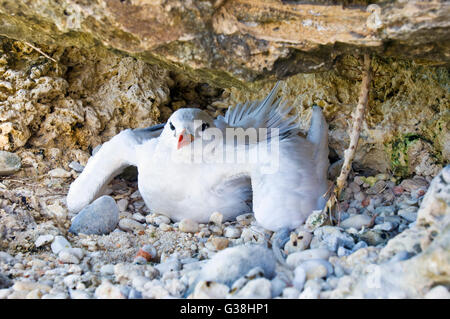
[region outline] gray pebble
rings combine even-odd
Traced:
[[[84,170],[84,166],[80,164],[80,163],[76,161],[72,161],[68,166],[69,166],[69,168],[73,169],[75,172],[80,173]]]
[[[9,175],[14,173],[20,169],[21,167],[21,160],[19,156],[13,153],[12,153],[5,151],[0,151],[0,175]]]
[[[75,234],[81,233],[88,234],[95,234],[100,235],[109,233],[115,229],[119,220],[119,209],[115,201],[112,197],[105,195],[95,200],[94,202],[87,206],[73,218],[71,227],[70,227],[69,231]]]

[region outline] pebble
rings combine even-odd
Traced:
[[[165,232],[169,231],[173,228],[171,226],[165,223],[161,223],[160,225],[159,223],[159,229]]]
[[[101,285],[96,288],[95,292],[95,296],[100,299],[125,299],[118,286],[115,286],[108,281],[104,281]]]
[[[211,242],[214,247],[216,251],[222,250],[228,247],[229,243],[229,241],[227,238],[223,237],[213,237],[211,240]]]
[[[291,254],[287,256],[286,261],[286,262],[291,268],[295,268],[305,261],[313,259],[322,259],[327,260],[330,256],[334,255],[334,253],[326,248],[317,248],[315,249],[310,249],[294,253]]]
[[[300,291],[293,287],[287,287],[283,289],[282,298],[289,299],[296,299],[299,297]]]
[[[83,233],[84,234],[95,234],[97,235],[108,234],[115,229],[119,221],[119,209],[115,201],[112,197],[104,195],[97,199],[89,205],[82,209],[73,219],[69,231],[75,234]]]
[[[164,215],[156,215],[155,217],[154,215],[151,222],[154,223],[159,226],[159,225],[164,223],[165,224],[170,224],[171,221],[170,218]]]
[[[35,246],[38,248],[42,246],[46,245],[50,243],[54,240],[54,236],[49,234],[47,235],[41,235],[37,238],[35,242]]]
[[[308,280],[305,284],[304,290],[300,294],[298,297],[300,299],[318,299],[322,288],[320,282],[319,282],[315,280]]]
[[[198,232],[199,228],[199,227],[198,223],[192,220],[188,219],[183,219],[179,224],[179,230],[183,232],[191,233],[195,233]]]
[[[240,237],[242,232],[241,231],[239,228],[232,226],[228,226],[224,228],[223,235],[228,238],[232,238],[233,239],[238,238]]]
[[[244,226],[248,226],[254,221],[254,217],[253,214],[249,213],[247,214],[243,214],[236,217],[236,221],[241,225]]]
[[[307,280],[326,277],[332,274],[333,272],[333,267],[328,261],[321,259],[314,259],[306,261],[296,268],[302,267],[305,271]]]
[[[371,221],[371,217],[368,216],[364,214],[358,214],[360,215],[355,215],[351,216],[340,223],[340,227],[345,228],[343,229],[354,228],[358,230],[359,230],[363,227],[368,225]]]
[[[354,246],[354,240],[351,236],[344,232],[338,227],[324,226],[319,228],[314,231],[314,237],[311,243],[311,248],[318,248],[323,246],[327,247],[330,251],[336,252],[339,246],[343,246],[350,249]]]
[[[272,298],[274,298],[280,296],[282,293],[284,288],[286,288],[287,284],[285,279],[281,275],[277,275],[276,277],[271,280],[271,288]]]
[[[209,222],[218,226],[220,226],[222,224],[223,220],[223,215],[219,212],[214,212],[210,217]]]
[[[241,246],[230,247],[220,251],[216,254],[204,264],[199,275],[199,280],[214,281],[230,285],[235,281],[246,274],[255,267],[261,267],[266,277],[270,279],[275,275],[275,269],[276,263],[275,258],[271,250],[261,245],[239,245]]]
[[[141,215],[143,214],[138,213],[134,213],[132,216],[132,220],[133,219],[141,223],[145,223],[145,216]]]
[[[114,265],[110,264],[105,264],[107,265],[103,265],[100,269],[100,273],[103,275],[110,275],[114,274]]]
[[[80,163],[76,161],[72,161],[72,162],[68,164],[69,168],[73,169],[75,172],[80,173],[84,170],[84,166],[80,164]]]
[[[271,298],[272,294],[271,287],[271,281],[265,278],[256,278],[258,279],[251,280],[240,290],[234,295],[234,298],[247,299],[267,299]]]
[[[71,244],[67,241],[67,239],[62,236],[56,236],[53,241],[51,245],[52,252],[55,254],[59,254],[60,251],[66,248],[71,248]]]
[[[301,266],[297,266],[294,271],[294,274],[293,285],[298,291],[302,291],[306,280],[306,273],[305,268]]]
[[[307,231],[300,231],[296,234],[297,233],[291,233],[290,238],[290,240],[285,244],[284,249],[287,254],[291,254],[291,253],[304,250],[308,248],[313,237],[311,233]]]
[[[374,228],[372,229],[377,230],[391,231],[393,230],[397,227],[394,223],[390,222],[385,222],[374,226]]]
[[[71,299],[91,299],[91,295],[88,292],[84,291],[76,290],[72,290],[71,289],[70,294]]]
[[[1,263],[13,265],[15,262],[15,258],[11,256],[11,255],[3,251],[0,251],[0,261]]]
[[[441,285],[439,285],[434,287],[423,297],[426,299],[450,299],[450,293],[445,286]]]
[[[83,258],[84,254],[83,250],[80,248],[64,248],[59,252],[58,256],[58,260],[63,263],[72,264],[79,264],[80,260]]]
[[[124,218],[119,221],[119,228],[120,228],[125,231],[137,231],[144,230],[145,228],[145,226],[135,220],[128,218]]]
[[[144,245],[138,252],[135,257],[135,259],[139,257],[141,257],[145,259],[145,261],[149,262],[157,257],[157,252],[156,248],[152,245],[150,244],[146,244],[148,245]]]
[[[62,168],[56,168],[48,172],[48,174],[50,177],[59,178],[67,178],[72,176],[72,174],[71,173],[67,171]]]
[[[126,199],[119,199],[121,200],[117,201],[117,205],[118,207],[120,212],[122,212],[126,211],[126,210],[128,206],[129,201]]]
[[[9,175],[14,173],[18,171],[21,167],[21,160],[19,156],[14,153],[12,153],[5,151],[0,151],[0,175]]]
[[[170,258],[164,262],[156,265],[155,267],[159,272],[162,276],[163,275],[168,272],[175,271],[179,271],[181,268],[181,263],[179,259],[175,257],[172,257]]]
[[[0,274],[0,289],[3,289],[8,288],[13,285],[13,283],[11,279],[10,279],[5,275],[1,273]],[[2,299],[1,297],[0,299]]]
[[[417,208],[412,208],[410,209],[403,209],[398,211],[398,215],[400,216],[409,222],[415,222],[417,219]]]
[[[196,299],[225,299],[229,290],[228,286],[220,283],[209,281],[199,281],[195,287],[194,291],[189,298]]]

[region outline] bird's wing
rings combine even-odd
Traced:
[[[159,137],[165,124],[158,125],[140,129],[128,129],[123,131],[101,146],[101,147],[89,160],[83,171],[80,175],[71,185],[66,199],[68,208],[70,212],[77,212],[101,195],[103,190],[112,179],[123,171],[126,167],[137,164],[135,147],[150,139]]]
[[[224,117],[220,116],[217,118],[216,123],[222,126],[247,129],[248,128],[253,128],[257,129],[262,128],[267,128],[269,137],[270,137],[270,128],[277,128],[279,137],[284,137],[298,133],[297,115],[289,116],[288,115],[293,108],[293,106],[288,106],[286,102],[281,99],[276,99],[277,93],[279,89],[279,81],[263,101],[253,101],[242,104],[240,103],[235,106],[228,109]]]

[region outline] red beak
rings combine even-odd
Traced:
[[[186,130],[184,129],[180,134],[178,138],[178,142],[177,149],[179,149],[191,143],[194,139],[194,137],[190,134],[186,134]]]

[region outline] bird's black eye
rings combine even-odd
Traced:
[[[175,126],[170,122],[169,125],[170,123],[170,128],[171,130],[175,130]]]
[[[209,124],[207,123],[203,123],[202,126],[202,131],[203,131],[208,128],[209,128]]]

